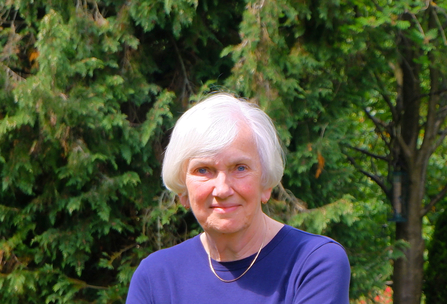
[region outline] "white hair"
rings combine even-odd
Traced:
[[[243,100],[238,99],[231,95],[222,93],[217,93],[200,102],[184,113],[177,122],[172,132],[170,141],[166,149],[163,162],[162,173],[163,182],[167,188],[177,194],[186,194],[185,178],[187,161],[195,157],[209,157],[215,155],[233,142],[242,126],[247,125],[252,131],[261,163],[262,171],[262,185],[265,189],[272,188],[279,184],[284,171],[284,153],[272,121],[256,104]]]

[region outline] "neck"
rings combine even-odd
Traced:
[[[262,219],[256,227],[250,227],[237,233],[232,234],[214,233],[206,232],[201,235],[201,240],[205,249],[210,255],[212,259],[219,261],[233,261],[242,259],[250,256],[256,253],[271,240],[282,227],[284,225],[278,222],[277,222],[262,214]]]

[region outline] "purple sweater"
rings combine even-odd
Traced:
[[[197,236],[176,246],[155,252],[142,261],[132,277],[126,304],[172,303],[177,304],[183,303],[194,304],[210,303],[214,304],[225,303],[278,303],[323,304],[328,303],[349,304],[350,265],[345,251],[338,243],[326,237],[311,234],[285,225],[272,240],[262,250],[255,264],[243,277],[233,283],[223,283],[210,270],[207,254]],[[228,279],[235,278],[247,269],[255,255],[238,261],[220,263],[213,260],[214,268],[221,278]]]

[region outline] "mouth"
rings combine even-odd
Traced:
[[[230,213],[236,210],[239,206],[240,205],[232,205],[230,206],[211,206],[210,208],[217,213],[222,213],[222,214],[226,213]]]

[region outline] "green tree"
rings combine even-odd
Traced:
[[[1,80],[4,89],[1,96],[0,149],[2,184],[0,215],[0,284],[1,288],[0,299],[2,303],[81,303],[99,301],[104,303],[123,302],[130,277],[137,262],[148,253],[169,241],[175,242],[176,225],[162,233],[159,226],[170,221],[161,217],[157,202],[163,193],[159,177],[159,162],[164,131],[172,126],[170,107],[174,100],[175,94],[154,81],[157,77],[154,71],[162,72],[156,63],[157,59],[146,56],[139,42],[152,38],[135,24],[146,20],[146,15],[138,18],[136,7],[121,3],[74,1],[11,1],[1,4],[2,19]],[[161,2],[156,10],[150,10],[154,18],[166,19],[165,9]],[[153,53],[154,58],[164,46],[162,38]],[[173,19],[179,31],[184,20]],[[172,24],[167,24],[167,33],[175,34]],[[194,11],[194,6],[184,3]]]
[[[353,64],[347,64],[343,70],[348,76],[361,100],[357,103],[363,111],[365,119],[372,123],[370,131],[366,133],[367,127],[355,134],[361,139],[347,151],[350,160],[357,168],[376,183],[386,195],[397,213],[406,219],[396,222],[396,239],[406,241],[409,247],[403,251],[404,257],[395,259],[393,277],[394,303],[420,303],[422,290],[424,242],[422,234],[423,218],[439,202],[443,200],[447,191],[444,168],[438,166],[436,156],[445,154],[446,118],[446,102],[447,66],[444,57],[447,44],[445,36],[446,8],[445,2],[405,1],[390,2],[386,1],[353,1],[339,6],[345,17],[337,29],[340,34],[339,41],[335,44]],[[393,183],[393,178],[401,178],[401,180]]]

